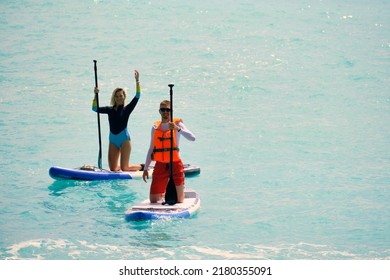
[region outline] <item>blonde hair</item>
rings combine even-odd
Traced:
[[[170,107],[171,105],[170,101],[166,100],[164,100],[160,102],[160,108],[161,106],[161,105],[165,105]]]
[[[121,92],[119,91],[123,91],[123,93],[126,100],[126,93],[125,89],[121,88],[118,88],[114,89],[114,90],[111,96],[111,105],[115,107],[117,105],[115,99],[116,93]]]

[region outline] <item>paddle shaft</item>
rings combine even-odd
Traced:
[[[174,130],[172,129],[171,128],[170,146],[170,178],[173,179],[173,136]],[[174,85],[172,84],[167,85],[170,87],[170,106],[171,108],[170,121],[173,122],[173,87]]]
[[[99,169],[102,169],[102,154],[101,135],[100,119],[99,108],[99,100],[97,92],[95,98],[96,98],[97,112],[98,131],[99,145],[98,164]],[[95,87],[98,88],[97,68],[97,62],[98,61],[94,60],[94,65],[95,83]]]

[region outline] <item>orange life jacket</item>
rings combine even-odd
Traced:
[[[171,162],[170,161],[171,137],[171,130],[166,130],[168,131],[163,132],[161,125],[161,121],[155,121],[154,124],[154,128],[153,147],[152,160],[167,163]],[[177,147],[176,138],[176,134],[173,130],[173,157],[172,161],[175,162],[180,160],[179,152],[179,148]],[[182,122],[182,120],[178,118],[174,118],[173,121],[174,123]]]

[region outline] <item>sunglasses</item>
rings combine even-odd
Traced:
[[[171,112],[171,109],[169,108],[160,108],[160,111],[163,112]]]

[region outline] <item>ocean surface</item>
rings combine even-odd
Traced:
[[[0,5],[0,232],[0,259],[91,260],[158,260],[318,260],[390,259],[390,0],[315,0],[159,1],[91,0],[43,1],[1,0]],[[183,162],[201,166],[201,175],[186,179],[186,186],[199,191],[201,198],[201,210],[191,219],[138,222],[126,222],[123,214],[130,206],[148,197],[150,183],[141,180],[85,182],[81,181],[54,181],[47,172],[51,166],[78,167],[84,164],[97,165],[99,145],[96,113],[91,111],[94,83],[93,60],[97,60],[100,104],[108,106],[112,90],[117,87],[127,87],[129,101],[135,92],[133,69],[139,69],[142,91],[141,99],[131,116],[128,124],[133,146],[131,162],[144,163],[149,142],[151,124],[157,119],[159,102],[169,98],[169,82],[174,84],[174,117],[181,117],[186,125],[197,137],[196,142],[180,141]],[[103,167],[107,169],[108,127],[107,116],[101,115]]]

